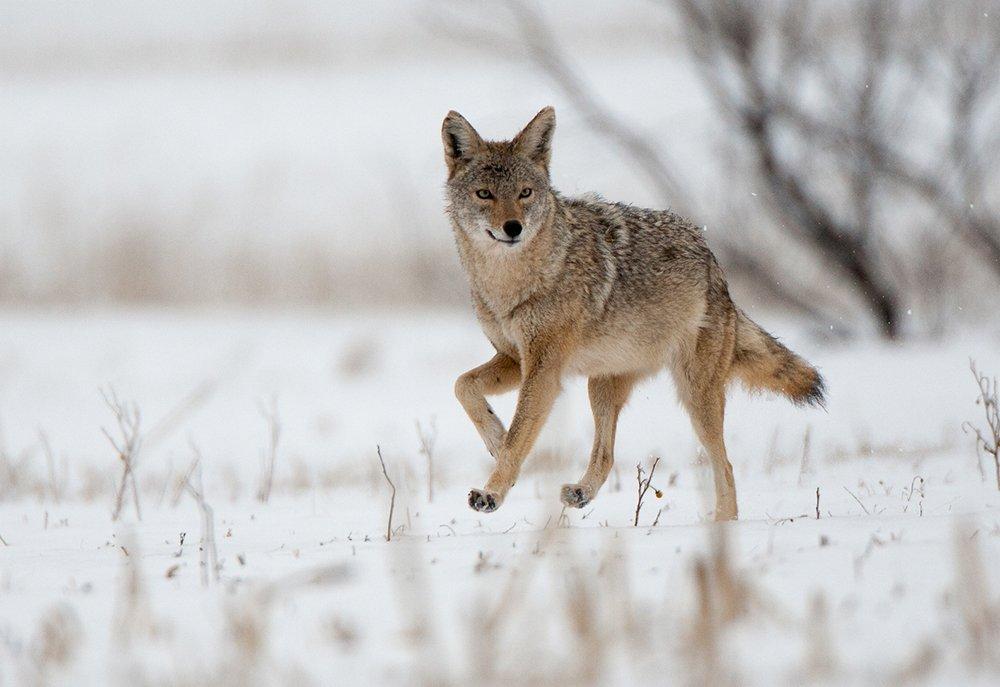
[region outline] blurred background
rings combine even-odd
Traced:
[[[986,684],[1000,675],[1000,385],[1000,0],[554,0],[550,1],[0,0],[0,685],[613,684],[875,684]],[[559,508],[560,488],[585,470],[594,432],[586,381],[569,378],[502,509],[488,518],[467,508],[468,488],[481,485],[495,464],[453,393],[454,379],[494,354],[477,324],[444,211],[443,117],[457,109],[487,138],[510,138],[546,104],[557,108],[552,180],[560,191],[679,211],[698,223],[727,271],[736,304],[821,370],[829,385],[829,412],[736,391],[727,397],[726,436],[743,522],[709,532],[715,496],[711,470],[665,373],[640,383],[617,427],[615,465],[600,498],[583,510]],[[517,394],[490,399],[498,418],[512,418]]]
[[[0,9],[0,300],[6,308],[127,306],[345,309],[467,306],[466,290],[442,208],[444,172],[438,127],[448,109],[459,109],[486,137],[511,137],[542,105],[555,105],[559,121],[554,151],[553,182],[567,195],[595,190],[612,199],[682,211],[704,226],[744,308],[779,310],[801,319],[822,336],[927,337],[993,317],[1000,269],[1000,2],[733,2],[724,0],[500,2],[394,2],[338,3],[241,1],[153,3],[3,2]]]

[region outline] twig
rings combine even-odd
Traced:
[[[117,442],[106,428],[100,429],[116,452],[123,465],[123,471],[116,494],[112,520],[117,522],[123,508],[126,489],[131,485],[137,518],[141,521],[141,514],[135,475],[135,465],[141,442],[140,428],[141,424],[141,413],[136,405],[122,402],[112,387],[107,390],[99,390],[104,401],[115,418],[120,438]]]
[[[171,500],[171,507],[176,508],[184,491],[185,484],[189,481],[198,465],[199,461],[197,450],[193,443],[191,443],[191,448],[196,453],[182,479],[177,484]]]
[[[815,516],[817,520],[821,518],[820,511],[820,487],[817,486],[816,491],[816,499]]]
[[[269,438],[268,452],[265,456],[265,463],[257,496],[258,500],[263,503],[268,503],[272,491],[278,445],[280,441],[282,427],[278,414],[276,398],[272,397],[270,406],[260,405],[259,410],[267,425]]]
[[[60,504],[61,488],[56,477],[55,458],[53,450],[47,434],[44,430],[39,429],[38,434],[43,453],[45,455],[49,480],[49,484],[50,492],[56,504]]]
[[[651,485],[652,478],[660,458],[655,457],[648,476],[644,480],[643,475],[645,474],[640,464],[637,463],[637,481],[638,485],[637,502],[634,518],[634,526],[638,526],[639,517],[644,498]],[[659,490],[655,490],[659,497],[660,494]]]
[[[185,396],[155,424],[149,429],[144,438],[144,443],[147,448],[158,444],[170,435],[175,428],[179,427],[183,419],[209,400],[219,385],[221,378],[205,379]]]
[[[803,440],[802,454],[800,464],[800,470],[798,478],[798,486],[802,488],[804,480],[804,476],[813,472],[810,464],[811,426],[807,426]]]
[[[383,474],[391,489],[391,495],[389,512],[386,533],[385,537],[387,542],[391,541],[392,533],[392,525],[396,493],[396,488],[388,475],[385,463],[381,453],[380,445],[377,445],[377,452]]]
[[[871,514],[865,506],[856,495],[844,486],[844,490],[853,497],[855,501],[859,504],[866,514],[870,516]]]
[[[974,360],[970,360],[970,368],[979,389],[979,394],[975,404],[983,406],[986,422],[986,431],[992,439],[987,438],[983,431],[968,421],[964,422],[962,426],[964,432],[974,434],[976,444],[977,458],[980,449],[993,457],[996,473],[996,479],[997,489],[1000,490],[1000,393],[997,378],[990,378],[978,371]]]
[[[184,488],[196,502],[202,515],[201,579],[203,586],[209,586],[210,581],[218,583],[219,579],[219,568],[214,526],[214,511],[206,502],[201,489],[196,489],[190,481],[191,474],[198,468],[199,482],[201,482],[201,473],[200,469],[201,459],[200,452],[194,444],[191,445],[194,456],[191,469],[185,479]]]

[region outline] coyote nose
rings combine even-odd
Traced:
[[[511,238],[516,238],[522,231],[522,224],[517,220],[508,220],[503,225],[503,230],[505,234]]]

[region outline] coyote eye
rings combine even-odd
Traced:
[[[529,186],[529,188],[524,188],[520,193],[519,197],[523,199],[528,197],[532,194],[532,190]]]
[[[478,198],[483,199],[489,199],[493,198],[493,194],[489,190],[485,189],[478,189],[475,194]]]

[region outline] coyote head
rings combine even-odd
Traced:
[[[532,239],[544,225],[552,202],[550,197],[549,166],[556,115],[552,107],[545,107],[512,140],[499,142],[485,141],[462,115],[454,111],[449,112],[443,122],[442,136],[448,173],[447,192],[449,213],[458,229],[466,234],[471,241],[485,250],[514,249]]]

